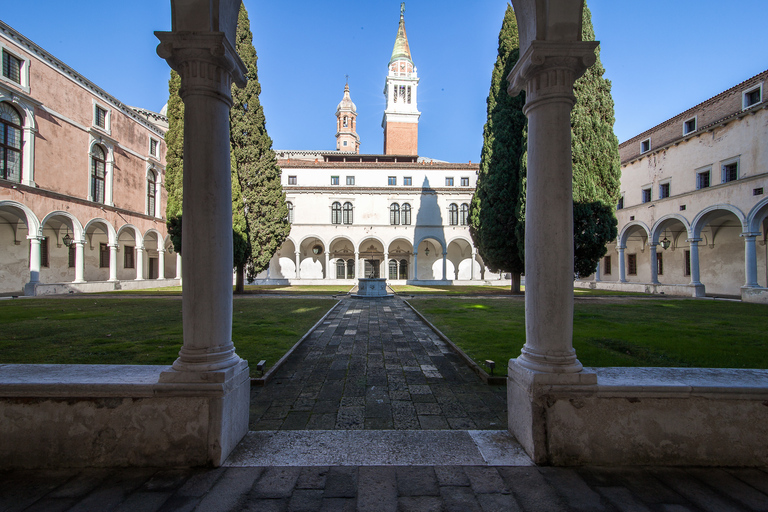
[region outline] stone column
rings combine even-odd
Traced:
[[[85,282],[84,277],[84,255],[83,251],[85,242],[82,240],[78,241],[74,241],[71,243],[75,245],[75,276],[74,283],[80,283]]]
[[[32,236],[27,237],[30,243],[30,260],[29,264],[30,280],[25,285],[24,291],[26,296],[34,296],[36,287],[39,282],[39,277],[41,265],[41,245],[42,237]]]
[[[691,280],[690,284],[695,286],[703,284],[700,281],[699,259],[698,244],[701,240],[700,238],[687,239],[690,245],[690,252]]]
[[[447,250],[442,253],[442,280],[445,281],[447,280]]]
[[[415,250],[413,256],[413,280],[418,280],[418,254]]]
[[[182,258],[180,253],[176,253],[176,273],[175,278],[177,279],[181,279],[182,277]]]
[[[649,244],[650,250],[650,262],[651,284],[660,284],[658,278],[658,271],[657,250],[658,242],[652,242]]]
[[[744,287],[759,287],[757,276],[756,245],[756,239],[759,233],[742,233],[745,243],[745,283]]]
[[[180,95],[185,105],[184,128],[184,223],[183,227],[184,255],[182,307],[183,317],[183,345],[172,369],[182,372],[211,372],[246,365],[237,355],[231,337],[232,315],[232,269],[233,253],[229,119],[229,111],[232,104],[231,89],[233,77],[241,86],[245,86],[244,67],[226,33],[204,28],[225,23],[214,17],[198,25],[191,24],[192,18],[180,18],[178,13],[173,32],[156,32],[160,42],[157,51],[181,76]],[[173,9],[182,12],[187,8],[189,16],[209,15],[206,10],[194,11],[195,7],[179,5]],[[189,31],[183,31],[184,23],[190,23]]]
[[[301,256],[300,251],[296,251],[295,254],[295,262],[296,268],[295,277],[297,280],[300,279],[300,266]]]
[[[109,281],[112,282],[117,281],[117,258],[118,244],[109,245]]]
[[[329,265],[330,263],[330,256],[328,252],[329,251],[325,251],[325,279],[327,280],[331,278],[331,273]]]
[[[380,268],[380,277],[383,277],[387,279],[389,278],[389,256],[388,252],[384,252],[384,268],[382,271]]]
[[[475,272],[476,254],[477,256],[476,248],[472,246],[472,258],[470,272],[470,280],[472,281],[476,280]]]
[[[625,250],[626,246],[617,246],[618,253],[619,257],[619,282],[626,283],[626,273]]]
[[[160,280],[165,279],[165,249],[158,247],[158,275],[157,279]]]
[[[139,245],[135,246],[135,256],[136,276],[135,280],[144,280],[144,247]]]
[[[525,113],[528,118],[528,161],[525,244],[526,306],[526,342],[516,363],[529,370],[556,373],[574,373],[583,369],[572,346],[573,314],[573,217],[571,131],[571,110],[575,102],[572,85],[596,59],[596,42],[537,41],[533,40],[508,77],[510,93],[526,91]]]
[[[409,257],[409,264],[408,275],[414,276],[410,278],[413,279],[415,276],[415,267],[414,264],[415,260],[415,256],[416,255],[412,254]]]
[[[355,279],[357,279],[360,274],[359,271],[359,252],[355,251],[355,258],[354,271],[355,273],[353,277]]]
[[[601,282],[601,261],[598,261],[597,264],[594,277],[594,281],[597,282]]]

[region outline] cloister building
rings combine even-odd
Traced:
[[[145,286],[147,281],[178,277],[180,259],[172,251],[164,221],[166,197],[163,185],[166,149],[163,135],[168,122],[162,114],[128,107],[6,24],[0,21],[0,51],[2,55],[2,74],[0,78],[0,267],[0,293],[35,295],[71,291],[94,291]]]
[[[472,242],[468,227],[468,210],[476,184],[478,164],[451,163],[418,156],[418,125],[417,90],[420,79],[410,53],[402,11],[395,43],[387,69],[384,91],[386,106],[382,121],[384,141],[382,154],[360,154],[360,139],[356,130],[357,111],[347,84],[337,111],[336,151],[277,151],[292,227],[289,237],[271,261],[269,269],[257,276],[257,282],[293,282],[342,281],[371,276],[387,278],[390,282],[423,281],[427,282],[486,281],[499,282],[500,276],[486,269]]]
[[[679,295],[701,296],[705,294],[743,297],[748,300],[765,295],[768,280],[768,198],[765,193],[768,183],[768,104],[765,100],[767,70],[620,144],[621,167],[621,196],[617,211],[619,234],[615,243],[610,244],[595,276],[576,285]]]

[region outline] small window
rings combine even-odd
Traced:
[[[353,176],[347,176],[346,179],[346,184],[347,186],[351,186],[355,185],[355,177]]]
[[[402,225],[411,225],[411,205],[408,203],[403,203],[401,209],[401,221]]]
[[[446,177],[445,180],[445,185],[446,187],[450,187],[454,186],[454,178],[452,177]]]
[[[404,177],[403,180],[403,185],[406,186],[412,186],[412,177]]]
[[[469,205],[467,203],[463,203],[460,208],[460,211],[459,224],[463,226],[467,226],[468,224],[468,209]]]
[[[353,207],[351,202],[345,202],[343,208],[343,224],[353,224]]]
[[[21,85],[21,73],[22,65],[24,61],[11,54],[4,50],[2,53],[3,60],[2,65],[2,73],[4,77]]]
[[[288,176],[288,184],[291,185],[296,185],[297,183],[297,177],[295,176]]]
[[[390,207],[390,225],[400,225],[400,205],[396,203],[392,203]]]
[[[642,203],[647,203],[651,201],[652,197],[651,188],[649,187],[642,190]]]
[[[71,268],[75,268],[76,264],[76,245],[72,242],[68,248],[68,267]]]
[[[738,161],[732,162],[722,165],[722,183],[725,183],[735,181],[738,179]]]
[[[761,187],[753,189],[753,195],[755,196],[762,195],[763,193],[763,187]]]
[[[106,243],[100,243],[99,250],[99,268],[110,268],[110,252],[108,247]]]
[[[41,267],[46,268],[50,267],[49,250],[49,237],[45,237],[41,239],[40,250],[41,251],[40,258],[40,263]]]
[[[691,274],[691,261],[690,250],[686,249],[685,251],[684,249],[684,275],[686,276],[690,276]]]
[[[287,204],[288,212],[287,221],[292,224],[294,221],[294,207],[293,203],[289,201]]]
[[[745,109],[754,106],[762,101],[762,85],[761,85],[754,88],[744,92],[743,101],[743,108]]]
[[[397,180],[395,176],[389,176],[388,179],[388,185],[391,186],[396,186],[396,184]]]
[[[657,251],[656,255],[657,271],[657,275],[661,276],[662,274],[663,276],[663,253]]]
[[[108,111],[100,106],[95,104],[94,115],[94,125],[105,130],[107,129],[107,123]]]
[[[342,143],[342,145],[346,147],[348,145],[348,141],[344,140]]]
[[[339,176],[331,176],[331,185],[339,185]]]
[[[651,147],[651,143],[650,138],[641,142],[641,154],[650,151]]]
[[[469,178],[467,177],[461,177],[461,186],[464,187],[469,186]]]
[[[341,203],[335,201],[332,205],[332,224],[341,224]]]
[[[605,256],[603,260],[602,271],[604,275],[611,275],[611,256]]]
[[[618,201],[617,206],[617,210],[620,210],[624,208],[624,196],[621,196]]]
[[[704,171],[697,172],[697,189],[702,189],[710,187],[711,183],[710,176],[711,178],[711,170],[708,169]]]
[[[134,262],[135,248],[132,246],[127,246],[127,245],[123,247],[124,253],[124,268],[129,269],[135,268],[135,260]]]
[[[150,139],[150,146],[149,151],[151,156],[157,157],[158,155],[158,140],[151,138]]]
[[[629,254],[627,257],[627,271],[628,275],[637,275],[637,254]]]
[[[451,203],[449,207],[449,224],[453,226],[458,225],[458,207],[455,203]]]
[[[685,121],[683,127],[683,134],[686,135],[696,131],[697,129],[697,118],[695,117]]]
[[[686,205],[680,205],[679,210],[681,211],[685,211],[686,209]]]
[[[668,182],[659,185],[659,199],[662,199],[670,197],[670,183]]]

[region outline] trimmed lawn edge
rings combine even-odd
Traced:
[[[342,300],[338,300],[300,339],[261,377],[255,378],[250,378],[251,386],[265,386],[274,376],[277,371],[292,354],[316,329],[340,304]]]
[[[507,385],[507,376],[490,375],[485,371],[471,358],[445,335],[414,307],[407,300],[402,300],[406,305],[413,310],[416,315],[424,322],[463,360],[487,385]],[[504,368],[508,366],[505,363]]]

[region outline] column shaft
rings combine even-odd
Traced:
[[[651,284],[659,284],[658,277],[657,244],[658,243],[649,243],[650,251],[650,264]]]
[[[617,247],[619,256],[619,282],[626,283],[626,271],[625,252],[625,248],[626,247],[622,246]]]
[[[135,280],[144,280],[144,256],[145,252],[143,246],[136,246],[135,251],[135,257],[136,275]]]
[[[745,243],[745,287],[758,287],[757,272],[756,243],[757,234],[749,233],[743,235]]]
[[[158,279],[165,279],[165,249],[158,249]]]
[[[74,282],[79,283],[84,282],[84,256],[83,251],[84,245],[84,241],[75,241],[71,242],[75,245],[75,277]]]
[[[117,281],[117,255],[118,245],[114,244],[109,246],[109,281]]]
[[[698,246],[700,239],[689,239],[690,249],[691,284],[692,285],[700,285],[699,255]]]

